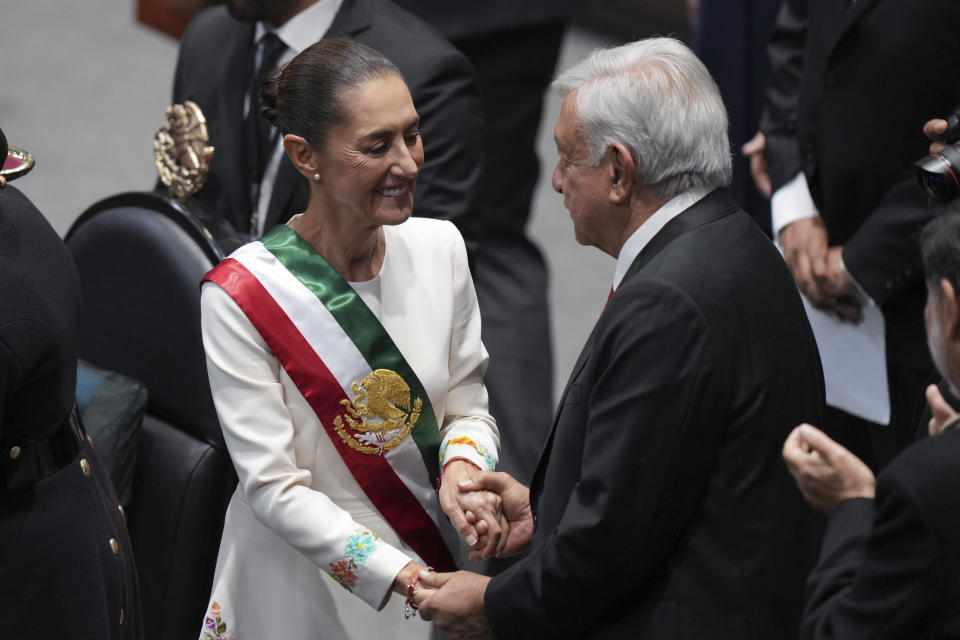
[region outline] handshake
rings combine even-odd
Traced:
[[[480,560],[492,557],[508,557],[521,551],[530,541],[534,528],[528,488],[506,473],[478,471],[473,465],[464,461],[456,461],[446,466],[438,494],[442,508],[471,549],[470,559]],[[432,620],[454,638],[493,638],[484,612],[483,597],[489,578],[472,572],[435,573],[411,561],[398,575],[394,584],[394,590],[407,596],[409,605],[425,620]]]

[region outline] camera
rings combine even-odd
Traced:
[[[917,178],[920,185],[926,192],[930,198],[938,202],[946,202],[960,195],[960,143],[956,142],[960,139],[960,111],[956,111],[947,119],[948,127],[942,137],[949,144],[938,152],[932,153],[913,164],[917,169]]]

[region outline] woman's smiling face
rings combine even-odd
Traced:
[[[370,80],[359,87],[349,87],[342,90],[340,97],[347,113],[347,121],[331,129],[323,151],[318,152],[320,183],[327,199],[339,214],[360,224],[389,225],[399,224],[411,216],[416,178],[424,159],[422,142],[419,133],[419,118],[404,80],[395,73]]]

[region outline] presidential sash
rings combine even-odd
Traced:
[[[372,503],[400,536],[428,564],[440,570],[452,570],[456,567],[437,526],[444,516],[434,487],[438,476],[439,425],[425,389],[378,319],[345,280],[291,228],[280,225],[259,241],[241,247],[203,277],[224,289],[245,313],[316,414],[337,451]]]

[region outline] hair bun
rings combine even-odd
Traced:
[[[277,105],[279,94],[280,78],[287,65],[286,63],[272,69],[265,74],[260,86],[260,114],[275,127],[279,128],[278,120],[279,114]]]

